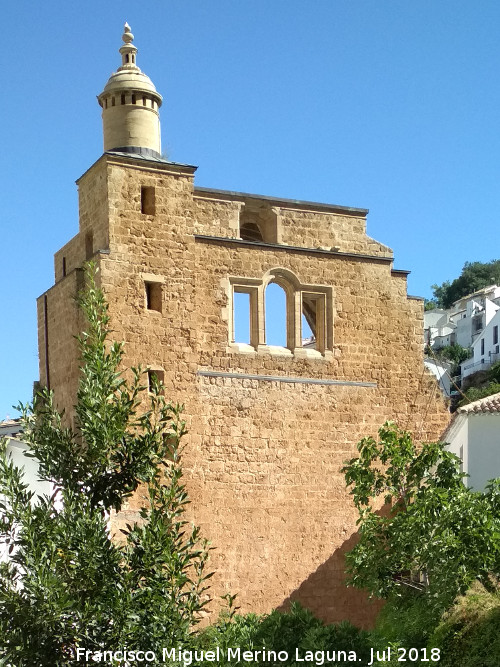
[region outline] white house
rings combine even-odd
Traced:
[[[0,438],[4,437],[15,436],[17,437],[22,431],[20,419],[10,419],[8,418],[0,422]]]
[[[462,377],[465,377],[480,370],[486,370],[500,358],[499,332],[500,322],[500,309],[497,309],[485,327],[474,341],[472,345],[473,358],[462,365]]]
[[[7,453],[17,467],[24,469],[24,480],[29,486],[30,490],[34,491],[36,496],[47,495],[53,493],[53,485],[48,482],[41,482],[38,478],[38,463],[36,459],[24,456],[28,449],[28,445],[18,438],[22,435],[20,420],[7,420],[0,422],[0,438],[7,437]],[[6,549],[0,542],[0,561],[6,557]]]
[[[443,309],[435,309],[424,312],[424,343],[433,347],[439,348],[444,346],[441,340],[436,341],[444,336],[449,335],[454,332],[454,327],[451,327],[449,323],[448,311]]]
[[[500,392],[466,405],[458,409],[441,439],[447,443],[447,448],[462,459],[462,470],[470,476],[463,480],[467,486],[482,491],[489,480],[500,477]]]
[[[449,345],[456,344],[466,348],[471,348],[473,356],[461,364],[461,379],[480,370],[486,370],[500,357],[498,347],[498,327],[500,323],[500,287],[496,285],[491,285],[457,300],[449,310],[433,309],[424,313],[424,343],[436,351]]]
[[[466,296],[456,301],[449,310],[433,309],[424,313],[424,342],[432,347],[437,349],[454,343],[466,348],[471,346],[491,320],[500,307],[500,287],[496,285],[491,285]]]

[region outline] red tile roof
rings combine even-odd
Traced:
[[[457,412],[460,413],[500,413],[500,393],[496,393],[473,402],[458,408]]]

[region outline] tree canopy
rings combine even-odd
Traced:
[[[491,483],[485,494],[470,490],[463,483],[459,459],[440,443],[429,443],[417,448],[408,432],[401,430],[393,423],[387,422],[379,431],[379,439],[365,438],[358,444],[359,457],[347,461],[343,471],[359,514],[359,542],[347,556],[347,567],[350,583],[358,587],[367,589],[375,596],[391,599],[409,589],[426,597],[427,604],[442,610],[451,604],[457,595],[465,592],[475,578],[489,586],[491,573],[497,576],[500,572],[500,487],[498,481]],[[386,507],[381,511],[376,509],[375,501],[380,496],[385,499]]]
[[[81,650],[98,652],[129,647],[144,651],[185,644],[208,599],[207,543],[200,539],[199,529],[189,524],[184,516],[188,498],[182,480],[180,439],[185,431],[179,407],[166,402],[157,383],[149,392],[142,383],[143,373],[136,368],[128,385],[119,369],[123,354],[122,344],[109,342],[107,305],[90,272],[81,304],[89,325],[79,339],[82,367],[75,413],[75,427],[69,428],[55,408],[51,392],[43,391],[33,406],[24,407],[24,437],[39,462],[39,478],[52,483],[54,494],[36,498],[6,453],[6,442],[0,443],[0,542],[10,553],[10,559],[0,564],[0,663],[20,667],[52,667],[73,664]],[[123,526],[121,540],[111,538],[110,515],[123,509],[133,493],[139,508],[137,520]]]
[[[454,302],[461,298],[478,290],[493,284],[500,284],[500,260],[492,260],[486,263],[477,261],[475,262],[466,262],[459,277],[451,281],[446,281],[439,285],[435,284],[431,286],[433,290],[434,299],[425,306],[428,308],[430,303],[435,307],[447,309],[451,307]]]

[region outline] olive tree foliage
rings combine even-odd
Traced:
[[[417,447],[408,432],[400,429],[392,422],[387,422],[379,431],[378,441],[369,436],[358,443],[359,456],[346,462],[343,472],[359,514],[359,543],[346,555],[349,582],[356,587],[367,589],[374,596],[389,599],[402,595],[407,591],[426,596],[430,605],[444,609],[477,578],[487,585],[491,585],[491,576],[500,573],[500,544],[499,483],[492,482],[485,493],[474,492],[464,485],[458,457],[446,450],[442,443],[430,443]],[[386,504],[380,509],[380,498]]]
[[[163,646],[185,644],[208,600],[207,544],[184,517],[188,498],[182,479],[180,440],[185,431],[180,408],[165,401],[159,384],[150,392],[145,390],[141,369],[132,369],[132,380],[128,384],[119,369],[123,354],[122,343],[109,343],[109,320],[107,306],[90,267],[87,271],[87,286],[79,301],[89,325],[79,338],[82,365],[73,428],[69,428],[55,408],[52,393],[42,390],[33,406],[23,406],[24,440],[29,443],[31,453],[39,462],[39,478],[52,483],[54,494],[36,498],[7,454],[5,441],[0,452],[0,547],[9,550],[11,556],[0,565],[0,664],[35,667],[72,665],[78,647],[93,651],[129,648],[160,651]],[[135,492],[142,502],[140,516],[112,540],[108,521]],[[140,411],[146,401],[147,411]]]

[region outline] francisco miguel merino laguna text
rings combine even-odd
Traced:
[[[290,657],[287,651],[276,651],[263,648],[259,650],[243,650],[239,647],[223,649],[217,647],[213,650],[197,650],[177,648],[163,648],[161,658],[164,663],[182,663],[183,667],[188,667],[194,662],[219,662],[222,658],[228,661],[259,662],[286,662]],[[125,648],[117,650],[92,651],[81,648],[77,648],[75,658],[77,662],[107,662],[150,663],[159,661],[155,651],[131,650]],[[313,663],[318,666],[342,661],[346,662],[358,662],[356,651],[332,650],[306,651],[302,652],[296,647],[294,657],[296,662]]]

